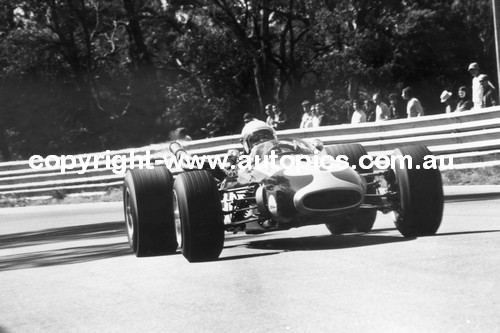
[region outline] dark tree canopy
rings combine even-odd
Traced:
[[[262,117],[265,103],[279,103],[288,114],[293,128],[300,115],[300,103],[305,98],[324,103],[328,112],[339,120],[346,119],[346,103],[359,95],[399,93],[404,86],[412,86],[429,114],[443,112],[438,96],[444,88],[453,91],[472,82],[466,66],[476,60],[487,74],[495,74],[495,55],[491,1],[441,0],[323,0],[192,0],[188,1],[144,0],[84,0],[12,1],[2,0],[0,6],[0,121],[15,158],[25,158],[32,154],[73,153],[137,146],[169,140],[169,132],[184,126],[194,138],[205,137],[204,127],[210,122],[220,124],[219,134],[237,133],[242,128],[242,116],[246,111]]]

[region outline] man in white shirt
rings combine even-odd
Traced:
[[[351,124],[355,124],[367,122],[367,118],[365,113],[363,109],[363,105],[358,101],[360,100],[355,100],[354,99],[353,104],[354,111],[351,118]]]
[[[375,122],[389,120],[390,118],[390,112],[389,108],[386,103],[383,102],[380,94],[378,93],[377,93],[373,95],[373,100],[376,105],[376,115]]]
[[[473,77],[472,82],[472,95],[473,109],[479,109],[482,107],[483,93],[483,87],[479,81],[480,69],[478,63],[474,62],[469,65],[468,70]]]
[[[312,127],[317,127],[322,126],[329,125],[328,117],[325,112],[324,108],[324,104],[320,102],[315,105],[315,113],[312,120]]]
[[[302,103],[303,113],[303,114],[301,122],[299,128],[307,128],[312,127],[313,112],[312,112],[310,103],[307,99]]]
[[[413,92],[411,87],[406,87],[408,88],[403,89],[402,94],[403,99],[407,100],[407,112],[408,118],[417,117],[423,116],[424,114],[423,108],[422,108],[421,104],[418,99],[413,96]]]

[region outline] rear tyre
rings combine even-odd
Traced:
[[[176,223],[181,241],[180,247],[183,254],[186,259],[191,262],[210,261],[218,258],[223,248],[224,240],[224,220],[219,192],[213,176],[205,170],[201,170],[183,173],[178,176],[174,184],[174,196],[173,200],[176,213]]]
[[[377,211],[376,209],[360,209],[356,212],[338,217],[335,222],[325,224],[332,234],[341,234],[351,232],[368,232],[372,230],[374,223],[376,219]],[[361,174],[367,173],[371,173],[373,169],[362,169],[359,162],[361,157],[367,155],[367,153],[363,146],[359,144],[338,144],[340,145],[327,146],[324,148],[325,152],[335,158],[340,155],[347,155],[350,166],[355,168],[356,171]],[[376,190],[369,188],[366,193],[374,194]],[[367,178],[368,183],[373,180],[371,176]]]
[[[389,191],[396,193],[391,202],[394,209],[394,221],[397,228],[404,237],[415,237],[419,236],[432,235],[436,233],[441,223],[444,206],[444,198],[441,174],[438,168],[424,169],[424,162],[429,159],[424,158],[433,154],[424,146],[407,146],[395,150],[393,156],[407,156],[411,157],[413,167],[409,168],[407,160],[403,161],[396,159],[395,168],[390,170],[388,178]]]
[[[163,167],[157,167],[153,169],[133,169],[127,172],[124,182],[123,193],[124,212],[128,238],[130,247],[137,257],[171,254],[176,252],[177,246],[172,200],[173,176],[167,168]]]

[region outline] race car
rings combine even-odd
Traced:
[[[444,204],[441,174],[438,168],[424,168],[425,159],[433,154],[424,146],[408,146],[396,149],[393,153],[394,161],[393,165],[385,170],[363,169],[362,157],[369,156],[361,144],[342,144],[323,147],[318,139],[312,143],[297,139],[279,139],[271,134],[264,139],[246,146],[243,154],[227,153],[230,157],[228,165],[218,168],[186,169],[175,177],[165,166],[157,166],[153,169],[133,169],[128,171],[125,177],[123,191],[124,212],[128,241],[136,257],[173,254],[179,249],[189,262],[211,261],[219,258],[224,246],[225,232],[254,234],[282,230],[310,225],[325,224],[330,233],[337,234],[352,232],[366,233],[372,230],[378,211],[393,214],[395,225],[404,237],[415,237],[435,234],[440,226]],[[178,142],[170,144],[170,151],[176,156],[190,156]],[[271,157],[275,160],[284,156],[285,163],[255,163]],[[237,161],[249,156],[250,164],[240,168]],[[323,158],[323,163],[314,163]]]

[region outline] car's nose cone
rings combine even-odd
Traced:
[[[364,199],[365,189],[365,184],[361,177],[353,170],[348,168],[344,170],[333,172],[321,171],[313,173],[313,181],[296,192],[293,199],[294,205],[298,211],[304,214],[315,214],[319,213],[323,214],[336,213],[356,208],[360,206]]]

